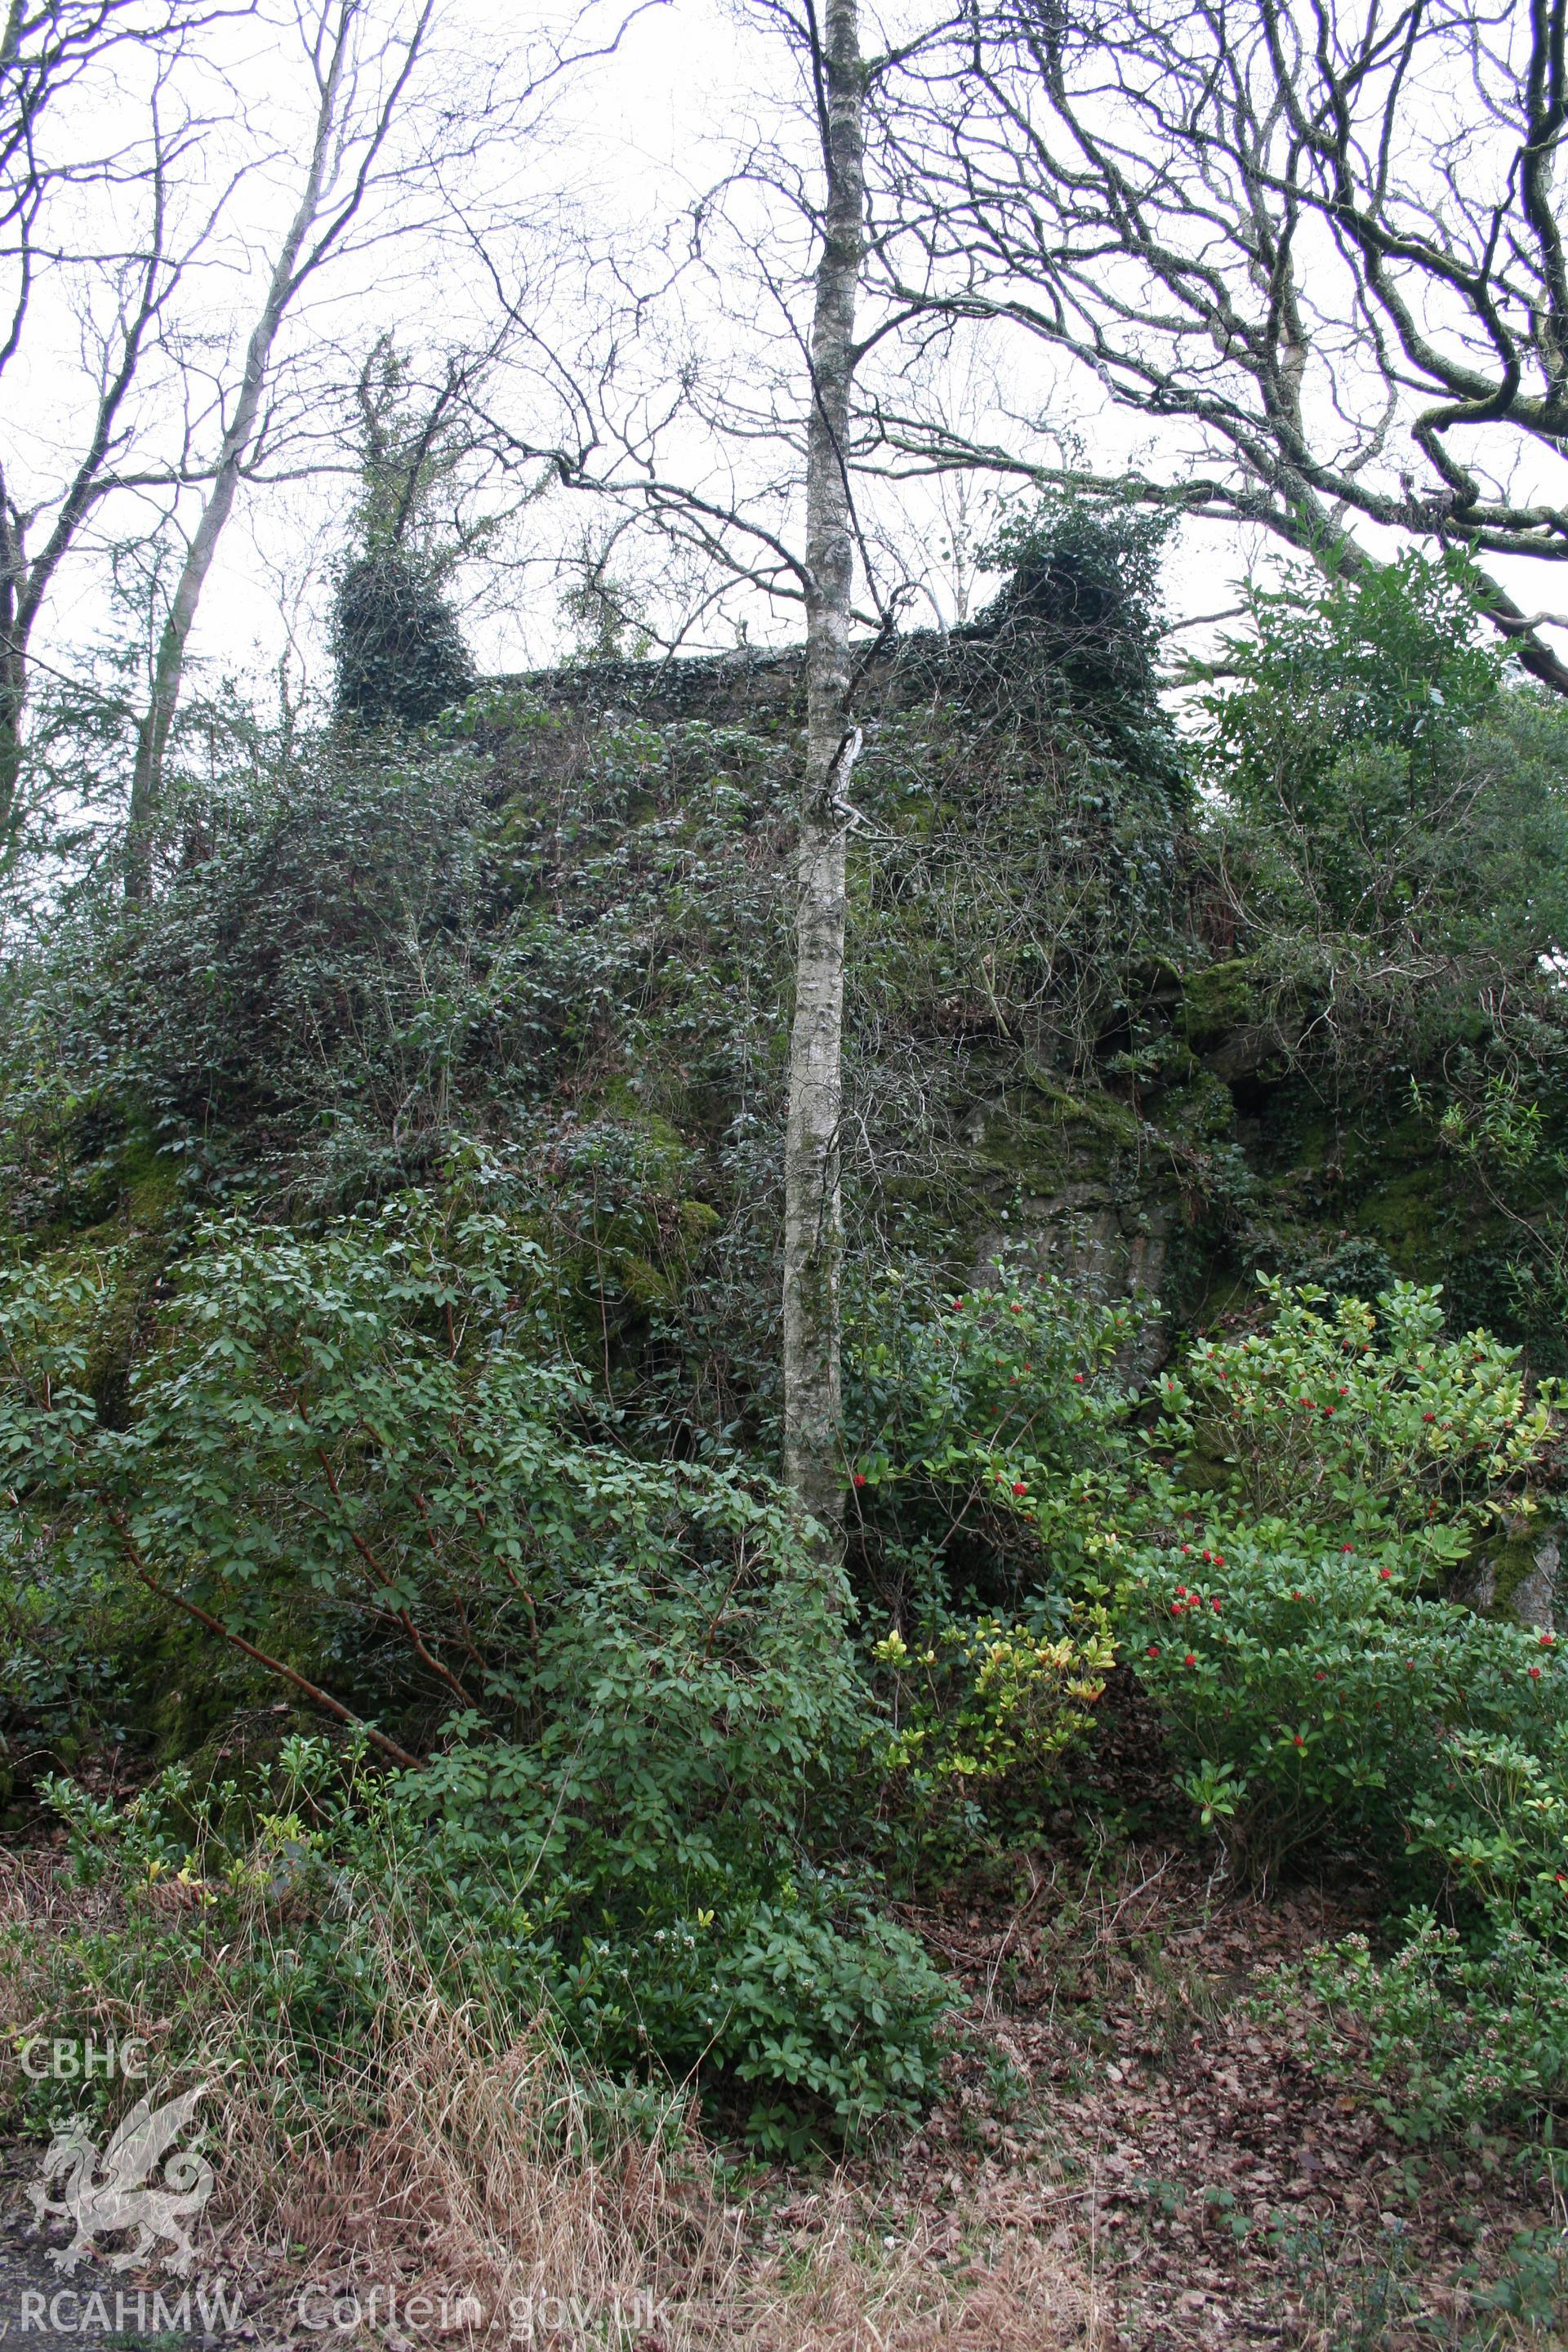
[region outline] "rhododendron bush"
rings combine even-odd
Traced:
[[[1173,1484],[1150,1489],[1151,1520],[1126,1598],[1125,1633],[1138,1674],[1161,1707],[1182,1780],[1205,1827],[1221,1829],[1236,1853],[1262,1869],[1310,1838],[1363,1844],[1384,1861],[1419,1844],[1415,1814],[1457,1783],[1456,1741],[1479,1734],[1512,1738],[1531,1753],[1552,1747],[1568,1713],[1568,1686],[1553,1634],[1479,1616],[1447,1589],[1469,1555],[1532,1511],[1527,1481],[1552,1433],[1552,1386],[1529,1393],[1518,1353],[1480,1332],[1445,1339],[1438,1293],[1398,1284],[1374,1304],[1268,1281],[1271,1327],[1223,1343],[1201,1342],[1160,1386],[1163,1416],[1153,1436],[1168,1452]]]
[[[1412,1810],[1450,1780],[1455,1737],[1483,1729],[1545,1742],[1568,1717],[1568,1685],[1552,1636],[1478,1617],[1462,1604],[1423,1594],[1408,1541],[1327,1550],[1307,1547],[1290,1521],[1276,1518],[1205,1545],[1176,1541],[1151,1558],[1132,1593],[1129,1626],[1140,1677],[1158,1700],[1184,1786],[1208,1826],[1221,1825],[1236,1851],[1261,1868],[1310,1838],[1361,1843],[1384,1860],[1412,1842]]]
[[[1135,1455],[1131,1425],[1134,1399],[1118,1366],[1138,1346],[1139,1320],[1131,1304],[1107,1305],[1048,1274],[995,1261],[993,1285],[948,1295],[892,1270],[866,1293],[849,1321],[846,1396],[856,1527],[901,1574],[921,1608],[951,1585],[955,1538],[985,1581],[1059,1618],[1068,1592],[1105,1600],[1116,1580],[1120,1528],[1130,1514]]]
[[[1417,1538],[1416,1554],[1433,1566],[1463,1559],[1478,1530],[1528,1502],[1523,1482],[1551,1433],[1552,1382],[1528,1396],[1520,1349],[1502,1346],[1483,1330],[1445,1339],[1440,1291],[1398,1282],[1370,1307],[1356,1297],[1331,1298],[1321,1288],[1266,1279],[1261,1286],[1274,1311],[1270,1328],[1226,1342],[1204,1341],[1160,1385],[1163,1437],[1181,1454],[1218,1460],[1227,1514],[1238,1524],[1283,1512],[1294,1522],[1348,1537],[1398,1534]]]
[[[1530,1391],[1519,1355],[1480,1332],[1445,1339],[1437,1294],[1401,1285],[1367,1305],[1270,1282],[1271,1328],[1194,1348],[1161,1386],[1164,1487],[1156,1475],[1121,1621],[1131,1661],[1159,1708],[1182,1789],[1237,1868],[1262,1878],[1299,1847],[1356,1852],[1415,1903],[1402,1943],[1381,1961],[1363,1937],[1321,1953],[1277,1998],[1316,2005],[1319,2053],[1409,2137],[1483,2136],[1500,2124],[1553,2130],[1568,2089],[1568,1673],[1554,1630],[1479,1614],[1454,1593],[1487,1547],[1530,1527],[1556,1397],[1551,1382]]]
[[[894,1594],[895,1623],[874,1653],[900,1731],[896,1760],[933,1801],[944,1779],[994,1816],[1002,1780],[1034,1796],[1090,1726],[1113,1645],[1158,1704],[1177,1782],[1238,1864],[1263,1874],[1309,1842],[1352,1847],[1425,1876],[1465,1872],[1425,1823],[1463,1785],[1462,1740],[1508,1739],[1531,1757],[1556,1753],[1568,1693],[1554,1636],[1480,1614],[1454,1596],[1475,1556],[1529,1526],[1556,1391],[1528,1381],[1520,1353],[1481,1331],[1447,1336],[1439,1291],[1397,1283],[1373,1302],[1265,1278],[1266,1326],[1198,1342],[1141,1399],[1120,1370],[1138,1342],[1136,1318],[999,1261],[994,1286],[939,1297],[889,1276],[858,1317],[851,1361],[855,1500],[864,1540],[877,1542]],[[961,1546],[980,1591],[1006,1598],[1006,1614],[955,1615],[952,1591]],[[1030,1667],[1007,1706],[997,1703],[997,1645]]]

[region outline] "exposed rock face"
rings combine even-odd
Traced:
[[[1482,1613],[1503,1616],[1544,1632],[1554,1632],[1563,1611],[1563,1526],[1553,1522],[1518,1532],[1483,1559],[1474,1578],[1459,1588],[1457,1596]]]
[[[1111,1303],[1158,1300],[1166,1267],[1173,1219],[1172,1205],[1153,1193],[1124,1198],[1102,1179],[1089,1178],[1069,1182],[1050,1196],[1029,1199],[1008,1226],[988,1230],[979,1247],[975,1280],[984,1280],[998,1254],[1024,1244],[1029,1266],[1058,1275],[1073,1287]],[[1160,1366],[1169,1352],[1163,1323],[1151,1317],[1118,1358],[1116,1369],[1123,1378],[1141,1381]]]
[[[975,1240],[973,1281],[986,1283],[999,1256],[1021,1255],[1029,1268],[1050,1272],[1109,1303],[1159,1300],[1172,1270],[1173,1247],[1182,1231],[1180,1203],[1170,1183],[1168,1162],[1141,1153],[1139,1122],[1126,1107],[1110,1097],[1089,1107],[1072,1096],[1022,1090],[975,1107],[964,1128],[973,1171],[993,1206]],[[1151,1316],[1117,1365],[1123,1378],[1141,1381],[1162,1363],[1169,1351],[1166,1325]]]
[[[1554,1632],[1562,1565],[1561,1530],[1553,1528],[1536,1547],[1532,1569],[1515,1588],[1512,1598],[1513,1611],[1521,1622],[1537,1627],[1543,1632]]]

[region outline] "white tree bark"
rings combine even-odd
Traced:
[[[840,1289],[843,1235],[840,1176],[847,784],[859,739],[850,714],[850,635],[854,556],[853,520],[847,462],[864,213],[863,85],[856,0],[826,0],[820,37],[811,16],[819,119],[827,184],[811,340],[812,398],[807,436],[807,743],[797,863],[795,995],[789,1060],[783,1324],[785,1478],[801,1504],[835,1540],[843,1517],[844,1469],[841,1452]]]

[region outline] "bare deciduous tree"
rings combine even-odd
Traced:
[[[214,418],[218,446],[202,461],[186,460],[179,478],[204,490],[157,642],[149,700],[138,730],[126,842],[126,890],[133,898],[146,892],[165,760],[201,593],[242,481],[344,464],[341,432],[300,421],[312,398],[296,391],[289,418],[277,394],[283,327],[307,289],[331,270],[341,283],[351,261],[365,268],[414,226],[473,245],[481,241],[464,208],[462,179],[483,154],[509,153],[539,131],[542,103],[569,72],[612,53],[639,6],[614,15],[605,38],[591,28],[598,0],[584,0],[556,26],[532,26],[505,59],[475,64],[476,86],[458,87],[471,60],[433,61],[431,34],[438,0],[294,0],[314,102],[293,212],[266,268],[265,284],[234,383],[221,387]],[[501,345],[523,329],[519,299],[508,305],[487,346],[452,362],[434,418],[455,420],[459,390],[471,406]],[[345,387],[324,381],[316,371],[314,405],[334,412]],[[332,346],[322,340],[320,355],[330,365]]]
[[[1010,325],[1087,369],[1105,394],[1152,426],[1152,463],[1089,467],[1073,456],[1022,464],[1017,447],[976,448],[889,411],[889,440],[905,455],[1000,466],[1203,515],[1262,525],[1293,545],[1352,570],[1369,560],[1356,524],[1383,525],[1471,553],[1568,561],[1568,506],[1558,477],[1568,419],[1568,270],[1552,179],[1568,116],[1564,0],[1478,7],[1467,0],[976,0],[941,70],[925,56],[889,95],[883,121],[905,235],[890,274],[912,308]],[[1500,583],[1485,578],[1482,600],[1529,669],[1568,690],[1566,667]]]
[[[29,469],[20,462],[14,429],[0,457],[0,862],[9,861],[19,837],[24,730],[34,633],[63,566],[127,471],[132,395],[161,345],[172,300],[211,236],[212,208],[187,223],[177,220],[174,190],[205,129],[176,81],[179,63],[195,39],[221,18],[247,11],[165,0],[58,0],[30,11],[11,0],[0,47],[0,378],[27,373],[20,397],[35,408],[63,326],[72,321],[87,379],[79,435],[61,451],[54,434],[46,463]]]
[[[406,22],[378,32],[369,16],[365,0],[329,0],[327,5],[300,18],[318,100],[297,204],[272,261],[259,310],[247,341],[239,379],[229,395],[203,503],[174,588],[157,646],[149,701],[138,730],[126,839],[127,895],[142,896],[149,887],[152,833],[157,815],[163,761],[200,597],[260,425],[275,348],[287,314],[302,289],[340,252],[377,181],[392,129],[428,32],[435,0],[422,0]]]

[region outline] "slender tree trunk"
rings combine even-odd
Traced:
[[[26,626],[21,591],[26,572],[22,523],[12,510],[0,477],[0,871],[9,864],[18,841],[22,812],[19,804],[24,751],[24,718],[27,688]]]
[[[300,270],[301,254],[318,220],[332,163],[339,103],[361,0],[340,0],[321,92],[310,162],[299,205],[272,269],[264,302],[247,342],[244,369],[221,442],[212,482],[179,575],[156,651],[148,708],[138,729],[125,847],[125,888],[128,898],[143,899],[150,890],[153,840],[161,804],[164,757],[181,689],[185,656],[205,583],[236,498],[242,468],[260,413],[274,344],[293,296],[310,265]]]
[[[186,649],[207,573],[236,496],[244,443],[229,454],[230,435],[226,435],[223,457],[181,571],[157,646],[148,707],[138,728],[125,850],[125,888],[128,898],[143,899],[150,890],[153,839],[162,797],[163,761],[179,696]],[[243,398],[235,410],[237,423],[243,405]],[[256,403],[248,420],[254,425]]]
[[[844,1477],[840,1433],[840,1283],[843,1238],[840,1175],[847,782],[859,739],[850,717],[850,635],[854,546],[847,454],[856,353],[854,333],[863,235],[863,73],[855,0],[826,0],[816,73],[827,190],[811,339],[812,397],[807,446],[807,743],[797,863],[795,998],[791,1038],[785,1168],[784,1371],[785,1478],[802,1505],[835,1538],[842,1521]]]

